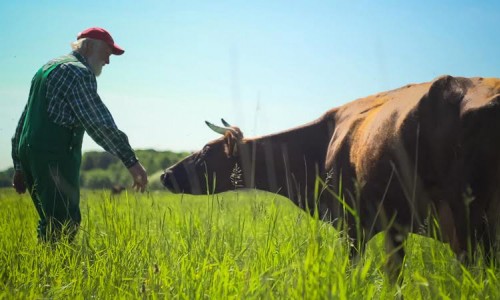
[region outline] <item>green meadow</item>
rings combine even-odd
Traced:
[[[38,243],[35,230],[37,222],[36,212],[28,195],[17,195],[12,189],[0,189],[0,299],[247,299],[393,299],[402,296],[407,299],[500,299],[500,270],[497,265],[487,265],[479,253],[475,262],[466,266],[457,261],[447,245],[423,236],[411,235],[406,244],[407,255],[404,264],[404,280],[401,286],[391,285],[384,275],[383,266],[385,259],[382,234],[369,241],[366,252],[352,262],[348,257],[349,241],[342,233],[331,226],[306,214],[287,199],[274,194],[256,191],[244,191],[202,196],[175,195],[165,192],[153,192],[142,194],[127,192],[112,197],[108,191],[83,190],[81,199],[82,221],[81,229],[73,243],[62,242],[52,245]]]

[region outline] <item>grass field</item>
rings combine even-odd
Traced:
[[[448,246],[428,238],[412,235],[406,243],[407,255],[404,268],[404,284],[399,287],[390,285],[384,275],[382,266],[384,262],[383,236],[379,235],[369,242],[366,253],[354,263],[349,260],[347,239],[329,225],[314,219],[296,207],[287,199],[268,193],[254,191],[225,193],[213,196],[185,196],[159,192],[147,194],[124,193],[114,198],[104,191],[83,191],[81,204],[83,221],[81,230],[72,244],[62,242],[54,246],[37,243],[36,232],[37,215],[28,195],[19,196],[9,189],[0,189],[0,299],[30,299],[43,298],[66,299],[135,299],[140,298],[163,299],[391,299],[402,295],[407,299],[500,299],[499,267],[486,265],[480,256],[474,264],[464,267],[454,257]]]

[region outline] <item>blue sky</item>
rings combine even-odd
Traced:
[[[329,109],[355,99],[410,83],[429,81],[441,75],[500,77],[500,1],[188,1],[22,1],[1,1],[0,7],[0,171],[12,166],[10,140],[27,98],[30,80],[38,68],[50,59],[70,52],[70,44],[81,30],[94,26],[103,27],[110,31],[116,42],[126,50],[124,56],[111,56],[111,64],[105,67],[98,81],[98,92],[112,113],[119,128],[126,132],[133,147],[137,149],[179,150],[196,150],[218,136],[204,125],[205,119],[216,123],[222,117],[241,128],[246,136],[273,133],[312,121]],[[102,149],[86,135],[83,150]]]

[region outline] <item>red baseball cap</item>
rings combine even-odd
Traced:
[[[97,27],[93,27],[85,30],[79,33],[77,37],[77,40],[83,38],[90,38],[103,41],[109,45],[112,49],[112,54],[116,55],[120,55],[124,53],[125,51],[115,43],[109,32],[102,28]]]

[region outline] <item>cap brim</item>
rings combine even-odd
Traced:
[[[112,47],[112,54],[117,55],[121,55],[126,51],[117,45],[115,43]]]

